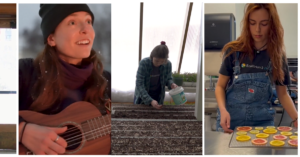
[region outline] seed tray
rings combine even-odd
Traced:
[[[249,130],[247,133],[247,135],[248,135],[252,138],[248,141],[244,141],[244,142],[238,141],[237,142],[236,137],[240,135],[235,134],[237,133],[237,126],[232,134],[232,136],[229,145],[230,148],[279,148],[292,149],[296,149],[299,147],[289,145],[288,143],[288,139],[289,141],[290,139],[288,135],[286,140],[284,140],[285,144],[282,146],[274,146],[270,145],[270,142],[275,139],[273,139],[273,135],[277,135],[281,133],[282,132],[278,130],[276,126],[275,128],[277,131],[277,133],[273,134],[269,134],[269,137],[267,138],[263,138],[267,140],[267,143],[264,145],[256,145],[252,144],[251,140],[256,138],[256,134],[251,134]],[[295,135],[295,132],[298,132],[298,129],[293,127],[292,126],[292,130],[290,132],[294,133],[291,135]],[[255,127],[263,127],[265,130],[266,128],[266,126],[252,126],[252,130],[255,130]],[[259,133],[264,133],[263,130],[258,130],[261,132]]]

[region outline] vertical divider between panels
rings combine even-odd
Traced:
[[[204,32],[202,31],[203,29],[203,22],[202,18],[204,17],[203,14],[203,2],[201,7],[200,26],[200,38],[199,42],[200,42],[198,60],[197,78],[196,91],[195,109],[195,110],[194,114],[197,120],[202,121],[203,121],[203,91],[203,75],[203,56],[203,37],[202,39]]]
[[[184,25],[183,30],[184,28],[184,33],[182,37],[181,43],[180,50],[178,65],[178,73],[180,73],[181,66],[184,53],[184,52],[186,41],[187,36],[188,32],[189,24],[191,16],[193,4],[192,2],[190,3],[189,3],[187,8],[188,8],[187,14],[184,21]]]
[[[142,43],[143,29],[143,2],[141,2],[140,5],[140,25],[139,40],[139,61],[138,64],[141,60],[142,54]]]

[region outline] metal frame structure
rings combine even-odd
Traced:
[[[186,44],[186,40],[188,32],[189,25],[192,11],[193,3],[191,2],[192,3],[188,3],[187,8],[187,10],[184,22],[183,33],[181,42],[180,47],[180,51],[178,59],[179,59],[177,63],[178,67],[178,68],[177,72],[180,73],[181,66],[184,53],[185,46]]]
[[[141,61],[142,51],[142,44],[143,30],[143,2],[141,2],[140,5],[140,30],[139,34],[140,32],[139,37],[139,63]]]
[[[188,31],[189,25],[190,22],[193,5],[193,3],[191,2],[187,4],[187,6],[186,15],[184,21],[184,25],[183,29],[181,42],[180,45],[180,49],[179,58],[177,63],[178,67],[177,72],[180,73],[181,66],[184,53]],[[140,16],[139,39],[139,58],[138,62],[140,62],[142,57],[142,46],[143,28],[143,11],[144,5],[142,1],[140,4]]]

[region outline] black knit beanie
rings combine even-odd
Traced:
[[[47,43],[47,39],[50,34],[54,32],[59,23],[69,15],[75,12],[83,11],[87,12],[91,15],[92,19],[92,24],[94,21],[94,16],[87,4],[40,4],[40,7],[39,14],[42,19],[41,26],[42,31],[43,35],[44,43]]]

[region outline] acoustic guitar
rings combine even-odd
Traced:
[[[84,155],[91,154],[100,155],[98,154],[106,155],[110,153],[111,145],[111,140],[110,136],[111,130],[111,115],[109,114],[102,116],[99,110],[95,106],[88,102],[81,101],[72,104],[65,109],[59,113],[54,115],[45,115],[37,112],[25,110],[23,111],[19,111],[19,115],[27,122],[32,123],[39,125],[53,127],[60,127],[67,126],[68,130],[59,136],[67,141],[67,145],[65,155]],[[32,155],[34,154],[23,145],[19,143],[19,155]]]

